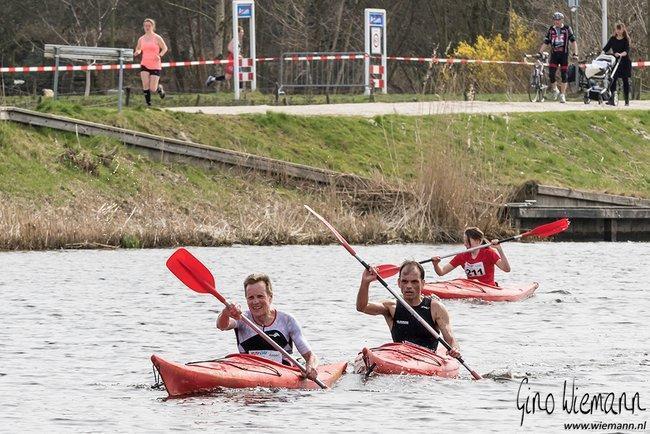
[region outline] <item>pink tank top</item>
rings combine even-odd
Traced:
[[[160,49],[156,39],[150,39],[142,38],[141,43],[142,56],[141,65],[142,65],[149,69],[162,69],[161,62],[159,57]]]

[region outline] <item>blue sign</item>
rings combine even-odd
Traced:
[[[369,23],[370,25],[381,26],[383,27],[384,23],[384,14],[382,13],[370,13],[369,16]]]
[[[252,14],[252,5],[250,4],[245,4],[241,5],[237,5],[237,17],[240,18],[251,18]]]

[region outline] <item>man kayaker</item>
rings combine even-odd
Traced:
[[[482,231],[476,227],[469,227],[464,232],[464,245],[468,249],[484,244],[487,247],[471,252],[466,252],[455,255],[447,265],[440,266],[441,259],[438,255],[432,258],[434,269],[438,276],[442,276],[450,272],[458,266],[462,266],[468,279],[473,279],[486,285],[497,286],[494,279],[495,265],[505,272],[511,272],[511,267],[499,241],[496,238],[488,243]]]
[[[393,299],[384,300],[380,302],[368,302],[369,285],[378,278],[374,271],[365,270],[363,274],[357,297],[356,307],[358,311],[371,315],[383,315],[388,325],[394,342],[402,342],[407,341],[428,348],[432,351],[436,350],[438,342],[411,314],[402,304]],[[421,292],[424,286],[425,273],[422,265],[415,261],[405,261],[400,268],[398,280],[398,285],[402,292],[403,299],[428,323],[437,330],[452,348],[446,353],[453,357],[460,357],[460,351],[459,346],[452,332],[449,315],[443,304],[438,300],[423,296]]]
[[[289,361],[284,359],[281,353],[277,351],[244,322],[240,319],[243,314],[253,321],[274,341],[291,355],[294,344],[306,363],[307,378],[314,380],[317,378],[317,358],[313,353],[309,344],[302,334],[301,328],[295,318],[289,314],[277,310],[273,305],[273,292],[270,278],[264,274],[251,274],[244,281],[244,292],[249,310],[242,313],[240,305],[232,304],[224,308],[217,318],[217,328],[222,331],[234,329],[237,341],[239,352],[257,355],[287,365],[292,365]]]

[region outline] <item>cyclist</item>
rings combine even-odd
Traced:
[[[569,43],[571,43],[573,51],[573,58],[577,59],[578,55],[578,49],[575,36],[571,28],[564,24],[564,15],[557,11],[553,16],[553,26],[550,27],[539,50],[541,56],[546,46],[551,46],[551,52],[549,62],[549,78],[554,90],[554,99],[559,97],[561,104],[566,102],[567,75],[569,51]],[[556,72],[559,65],[561,73],[561,90],[558,90],[556,82]]]

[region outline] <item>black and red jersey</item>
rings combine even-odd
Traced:
[[[551,26],[548,31],[544,40],[544,43],[550,45],[552,52],[568,53],[569,49],[569,42],[572,42],[576,40],[575,36],[571,28],[567,25],[563,25],[560,29],[554,26]]]

